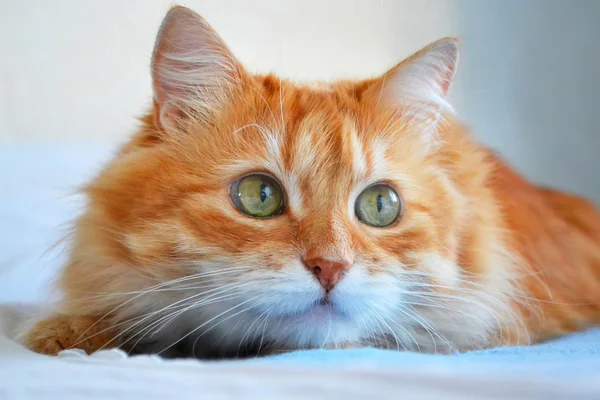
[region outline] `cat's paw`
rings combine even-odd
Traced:
[[[56,315],[36,323],[27,333],[23,344],[31,350],[41,354],[54,355],[65,349],[81,349],[90,354],[98,350],[107,348],[118,347],[118,343],[116,339],[115,334],[108,324],[101,321],[95,317],[89,317]]]

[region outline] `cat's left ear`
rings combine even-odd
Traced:
[[[151,67],[154,95],[155,123],[163,129],[168,130],[191,116],[203,122],[209,122],[220,109],[232,99],[232,91],[245,75],[245,70],[235,58],[223,40],[216,32],[200,15],[185,7],[177,6],[171,9],[164,18],[156,38]]]
[[[446,98],[455,73],[458,62],[458,41],[453,38],[443,38],[431,44],[409,57],[386,73],[380,80],[380,99],[404,106],[414,106],[419,109],[434,115],[452,110]]]

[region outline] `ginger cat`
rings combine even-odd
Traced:
[[[36,324],[24,337],[27,347],[51,355],[65,348],[78,347],[90,352],[109,347],[174,356],[221,357],[264,354],[276,351],[322,347],[370,346],[428,352],[449,352],[516,344],[526,345],[597,324],[600,320],[600,213],[584,199],[531,185],[489,150],[474,142],[453,115],[445,99],[458,62],[457,41],[444,38],[421,50],[376,79],[304,86],[272,76],[251,76],[235,58],[220,37],[199,15],[181,6],[169,10],[158,33],[152,59],[154,103],[135,136],[85,189],[89,206],[76,223],[70,257],[59,282],[64,295],[59,313]]]

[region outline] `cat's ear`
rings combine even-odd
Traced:
[[[453,38],[445,38],[432,43],[411,56],[387,72],[381,79],[381,97],[387,101],[406,106],[415,105],[418,109],[435,114],[452,110],[446,98],[458,63],[458,41]]]
[[[158,32],[153,53],[151,67],[154,94],[155,122],[165,129],[192,115],[196,118],[210,120],[214,113],[230,99],[232,86],[239,81],[244,71],[222,39],[202,17],[190,9],[178,6],[171,9],[164,19]]]

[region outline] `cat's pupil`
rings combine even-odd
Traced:
[[[261,185],[260,196],[260,201],[264,203],[267,198],[269,194],[269,187],[264,184]]]
[[[382,195],[380,194],[379,193],[376,200],[376,204],[378,213],[381,213],[381,211],[384,205],[384,200]]]

